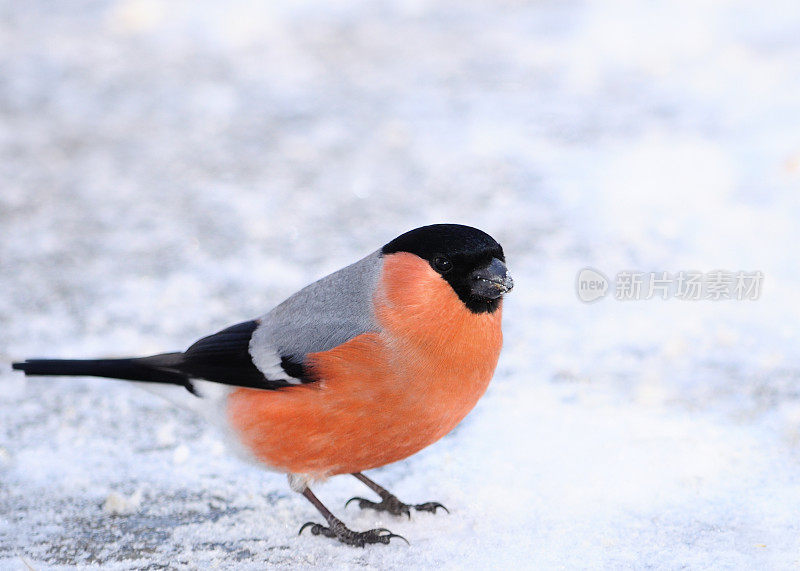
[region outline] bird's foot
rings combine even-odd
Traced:
[[[362,532],[355,532],[346,527],[341,521],[334,520],[328,528],[318,523],[310,522],[306,523],[300,528],[299,535],[309,526],[313,535],[322,535],[326,537],[337,539],[340,542],[350,546],[363,547],[368,544],[389,544],[392,538],[400,538],[408,544],[408,541],[403,537],[393,533],[389,530],[385,528],[374,529]]]
[[[445,512],[449,513],[449,511],[445,506],[438,502],[429,502],[413,505],[406,504],[402,502],[395,496],[387,493],[386,495],[382,495],[382,501],[378,503],[361,497],[354,497],[346,502],[345,507],[354,501],[358,501],[358,505],[360,509],[372,509],[376,511],[385,511],[394,515],[405,515],[410,518],[410,511],[413,507],[416,511],[421,511],[435,513],[438,508],[442,508]]]

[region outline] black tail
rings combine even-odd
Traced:
[[[13,369],[23,371],[26,375],[35,376],[90,376],[137,381],[182,385],[195,395],[196,393],[187,374],[171,368],[180,363],[182,353],[169,353],[150,357],[113,359],[83,360],[42,359],[29,359],[25,361],[12,364]]]
[[[168,353],[138,358],[83,360],[29,359],[20,363],[13,363],[13,369],[24,371],[28,375],[57,376],[90,376],[148,382],[173,384],[183,386],[193,394],[199,396],[192,383],[192,379],[201,379],[225,385],[270,390],[292,386],[290,382],[282,378],[269,380],[254,363],[249,350],[252,334],[260,323],[254,320],[235,325],[199,340],[182,353]]]

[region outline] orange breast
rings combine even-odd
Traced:
[[[273,391],[240,388],[230,394],[227,413],[234,429],[256,458],[278,470],[320,477],[366,470],[408,457],[444,436],[458,424],[484,394],[496,366],[502,342],[501,309],[492,314],[471,314],[449,285],[424,261],[408,252],[387,255],[374,304],[381,331],[363,334],[331,350],[310,355],[308,361],[319,382]]]

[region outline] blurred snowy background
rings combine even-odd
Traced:
[[[797,352],[800,280],[800,3],[790,1],[340,2],[87,1],[0,2],[0,569],[99,567],[106,569],[307,566],[406,568],[601,567],[783,568],[800,565],[800,357]],[[320,518],[309,504],[289,491],[284,478],[240,463],[224,451],[219,435],[186,413],[128,384],[96,380],[26,380],[7,366],[18,358],[143,354],[184,348],[198,337],[263,312],[299,287],[372,251],[406,229],[444,220],[486,229],[504,245],[517,286],[506,302],[504,355],[486,397],[454,433],[410,460],[371,473],[405,501],[440,500],[451,515],[416,514],[412,522],[341,507],[347,498],[368,491],[352,478],[335,478],[317,489],[322,500],[357,530],[383,524],[411,541],[354,550],[296,532],[304,521]],[[761,270],[765,277],[759,301],[577,301],[574,275],[587,264],[604,271]]]

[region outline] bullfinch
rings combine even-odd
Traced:
[[[453,224],[435,224],[408,231],[357,262],[308,285],[259,318],[237,324],[195,342],[187,350],[144,357],[90,360],[32,359],[13,364],[13,368],[38,376],[90,376],[138,381],[169,398],[183,397],[183,403],[222,427],[236,451],[270,470],[287,474],[291,488],[306,497],[324,517],[326,525],[310,522],[300,528],[351,545],[388,544],[395,535],[385,528],[352,532],[318,500],[309,485],[338,474],[351,474],[380,496],[380,502],[354,497],[360,507],[409,516],[411,509],[436,513],[440,502],[407,505],[361,472],[407,458],[446,435],[464,418],[485,392],[495,370],[502,344],[501,320],[503,295],[513,287],[502,248],[491,236],[475,228]]]

